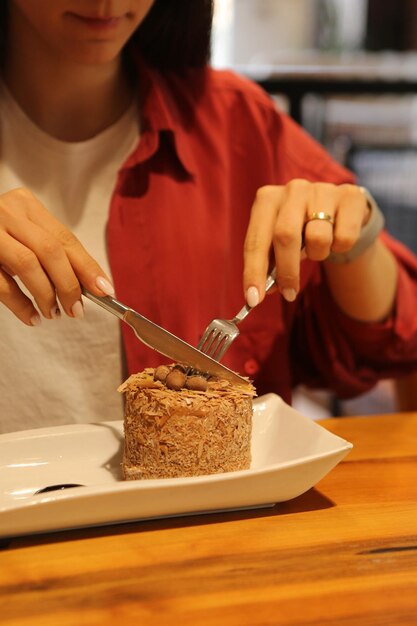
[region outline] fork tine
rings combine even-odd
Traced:
[[[214,358],[216,353],[223,341],[225,336],[220,330],[216,332],[214,328],[209,335],[208,339],[201,349],[206,354]]]
[[[210,347],[210,351],[209,356],[214,359],[218,361],[220,357],[219,358],[219,353],[223,348],[228,339],[228,335],[225,333],[219,332],[215,340]]]
[[[220,361],[226,351],[234,339],[230,336],[226,336],[226,338],[217,354],[216,355],[216,361]]]
[[[205,352],[204,348],[207,344],[209,340],[213,340],[215,332],[215,329],[208,327],[201,338],[198,344],[197,349],[201,351]]]
[[[207,354],[206,346],[209,339],[211,339],[210,345],[211,344],[214,338],[215,330],[217,330],[213,328],[211,324],[206,328],[206,329],[199,342],[197,346],[197,349]],[[186,371],[186,375],[191,375],[193,373],[193,369],[189,366]]]

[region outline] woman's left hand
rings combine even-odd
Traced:
[[[281,293],[286,300],[293,301],[299,291],[301,258],[306,257],[315,261],[325,261],[331,252],[346,253],[353,247],[360,235],[362,226],[366,223],[369,216],[369,209],[366,197],[360,187],[350,184],[337,185],[319,182],[313,183],[296,178],[284,186],[266,186],[259,189],[253,206],[244,246],[244,289],[248,304],[253,307],[265,297],[265,281],[269,265],[271,246],[274,250],[276,269],[276,282]]]

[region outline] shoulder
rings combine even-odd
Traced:
[[[276,115],[275,105],[271,97],[255,83],[248,79],[229,70],[219,70],[208,67],[196,70],[189,70],[179,75],[169,74],[164,76],[166,86],[177,99],[188,98],[193,100],[195,106],[209,111],[214,108],[220,113],[227,114],[231,107],[247,111],[257,111]]]
[[[283,111],[278,108],[273,98],[254,82],[231,71],[222,71],[210,70],[207,75],[208,90],[214,99],[227,105],[232,105],[234,119],[242,121],[242,115],[247,128],[248,120],[252,121],[257,130],[262,132],[273,147],[279,171],[288,179],[302,177],[313,181],[324,180],[335,183],[354,182],[354,178],[352,174],[333,159],[324,147],[289,116]],[[245,132],[244,128],[239,128],[239,132]]]
[[[199,122],[215,123],[219,127],[225,129],[226,138],[233,128],[232,137],[234,142],[238,139],[243,144],[262,150],[262,146],[270,152],[270,157],[274,160],[279,177],[283,179],[304,178],[314,181],[319,180],[336,183],[353,182],[353,175],[336,162],[322,146],[284,112],[278,109],[273,98],[254,82],[229,70],[218,70],[208,67],[201,70],[192,70],[181,76],[166,77],[167,83],[177,102],[186,99],[196,115],[195,119]]]
[[[259,106],[268,109],[274,109],[274,103],[271,97],[260,87],[256,83],[249,79],[230,70],[218,70],[211,68],[205,69],[207,85],[210,90],[214,94],[226,97],[238,97],[255,103]]]
[[[260,87],[250,80],[229,70],[217,70],[209,67],[198,70],[190,70],[179,76],[165,76],[166,85],[177,104],[180,112],[186,112],[189,121],[191,117],[198,123],[215,123],[218,128],[233,129],[234,137],[241,140],[248,139],[272,139],[271,132],[272,128],[285,122],[283,114],[278,110],[272,98]],[[191,108],[193,113],[190,115]]]

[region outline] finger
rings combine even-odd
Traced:
[[[61,242],[65,251],[72,268],[80,283],[98,296],[106,295],[115,296],[114,288],[111,280],[101,267],[87,251],[78,239],[70,231],[61,229],[56,235]]]
[[[269,254],[271,247],[277,211],[279,207],[283,193],[283,186],[265,186],[258,190],[252,209],[244,245],[244,268],[243,279],[245,296],[249,305],[254,306],[264,298],[266,277],[269,263]]]
[[[0,269],[0,301],[19,319],[28,326],[36,326],[41,323],[41,319],[31,300],[21,291],[16,282],[12,279],[8,273]]]
[[[281,207],[278,214],[274,230],[274,249],[277,271],[276,279],[281,293],[287,301],[293,301],[299,290],[300,261],[303,226],[307,203],[310,183],[303,180],[294,180],[286,186]]]
[[[59,317],[59,309],[56,299],[55,290],[40,263],[34,251],[21,243],[3,231],[0,231],[0,240],[1,262],[7,269],[2,271],[3,277],[17,275],[25,286],[33,296],[42,314],[49,319]]]
[[[336,214],[336,218],[331,249],[336,253],[344,253],[350,250],[359,238],[362,226],[364,224],[369,213],[366,197],[358,187],[351,185],[341,185],[340,192],[339,205]]]
[[[9,226],[9,236],[2,232],[0,236],[3,263],[10,269],[13,274],[17,274],[33,296],[42,314],[49,319],[59,317],[58,297],[66,314],[73,318],[81,315],[75,315],[73,309],[81,297],[80,285],[62,245],[44,229],[33,223],[17,217]]]
[[[324,183],[316,183],[311,186],[309,193],[307,211],[307,221],[304,232],[304,246],[307,257],[315,261],[321,261],[328,257],[330,253],[333,240],[333,224],[329,221],[325,219],[311,219],[312,216],[319,213],[323,213],[334,219],[339,195],[338,188],[332,184]]]
[[[48,211],[35,197],[25,190],[23,192],[30,195],[30,202],[25,202],[26,214],[32,223],[45,230],[59,241],[68,257],[70,263],[77,278],[80,283],[97,295],[114,295],[114,289],[111,281],[99,264],[90,256],[81,243],[70,230],[66,228],[53,216]]]
[[[11,269],[9,268],[4,264],[3,263],[0,267],[0,269],[7,273],[8,275],[12,277],[15,276],[15,275]]]

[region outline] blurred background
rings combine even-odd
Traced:
[[[286,111],[320,142],[340,162],[355,172],[359,183],[367,187],[375,197],[385,215],[387,229],[417,254],[417,0],[215,0],[212,64],[219,68],[230,68],[255,80],[275,98],[278,107]],[[390,412],[399,408],[417,408],[407,404],[411,389],[417,400],[416,377],[399,384],[388,381],[383,382],[373,391],[357,399],[343,402],[324,393],[298,389],[294,401],[297,408],[314,417],[323,417],[330,414],[362,414]]]

